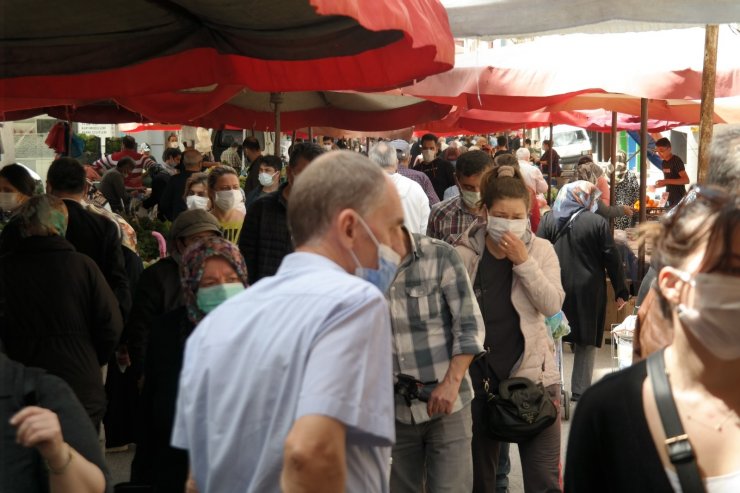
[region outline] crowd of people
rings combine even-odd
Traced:
[[[663,139],[656,144],[663,159],[671,209],[661,221],[641,226],[642,236],[653,244],[650,317],[640,317],[642,333],[659,333],[665,343],[641,361],[592,385],[596,352],[603,342],[607,303],[621,309],[630,297],[623,260],[608,221],[631,226],[633,192],[624,165],[613,184],[599,165],[584,157],[550,206],[543,195],[559,169],[557,154],[546,141],[539,157],[528,141],[500,135],[493,147],[488,139],[449,142],[428,133],[413,144],[403,140],[379,141],[364,154],[338,148],[333,139],[292,144],[287,161],[264,154],[254,136],[227,148],[216,163],[197,149],[168,145],[161,164],[136,151],[136,141],[126,136],[122,151],[105,157],[92,166],[103,172],[97,187],[109,206],[91,204],[90,170],[72,158],[59,157],[49,167],[44,193],[25,168],[14,164],[0,169],[0,206],[4,215],[0,246],[0,408],[7,423],[0,447],[0,491],[108,492],[114,489],[99,439],[104,428],[108,447],[136,443],[129,482],[115,491],[183,492],[359,491],[400,493],[508,491],[509,443],[518,443],[525,492],[734,491],[740,488],[740,331],[735,324],[740,306],[740,126],[716,130],[709,179],[685,193],[686,172]],[[166,255],[144,270],[131,224],[134,201],[145,214],[170,221]],[[567,318],[575,356],[571,382],[562,382],[550,320]],[[561,454],[561,386],[569,386],[576,406],[565,462]],[[149,178],[147,194],[136,202],[129,194]],[[124,380],[130,392],[122,399],[110,390]],[[618,206],[609,206],[608,194],[616,194]]]

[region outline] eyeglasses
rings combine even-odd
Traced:
[[[699,200],[706,202],[713,206],[717,210],[719,210],[731,201],[731,196],[725,191],[721,189],[707,186],[694,185],[678,204],[665,214],[664,219],[666,226],[672,226],[683,210],[687,205]]]

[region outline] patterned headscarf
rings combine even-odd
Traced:
[[[580,180],[570,183],[562,187],[553,205],[552,210],[558,227],[562,227],[570,218],[573,214],[583,209],[589,210],[594,213],[598,207],[598,203],[601,193],[595,185],[589,182]]]
[[[219,237],[207,237],[202,240],[190,246],[183,255],[180,270],[180,275],[186,309],[190,321],[197,325],[205,317],[205,313],[197,306],[196,294],[203,275],[206,260],[212,257],[219,256],[223,258],[231,264],[244,286],[247,287],[248,282],[246,265],[238,248],[226,239]]]

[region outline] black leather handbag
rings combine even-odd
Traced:
[[[518,443],[530,439],[555,422],[558,416],[558,411],[541,382],[537,384],[529,379],[521,377],[504,379],[499,385],[496,393],[492,393],[487,378],[484,382],[483,388],[487,396],[487,410],[486,429],[490,438],[498,441]]]

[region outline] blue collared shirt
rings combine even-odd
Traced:
[[[391,333],[389,310],[382,294],[376,287],[346,272],[331,260],[315,254],[298,252],[287,256],[275,276],[266,278],[223,304],[204,319],[188,340],[180,383],[172,446],[188,450],[196,482],[201,493],[260,492],[279,492],[284,440],[296,420],[307,415],[329,416],[345,424],[347,431],[347,491],[388,492],[390,449],[394,439],[394,418]]]

